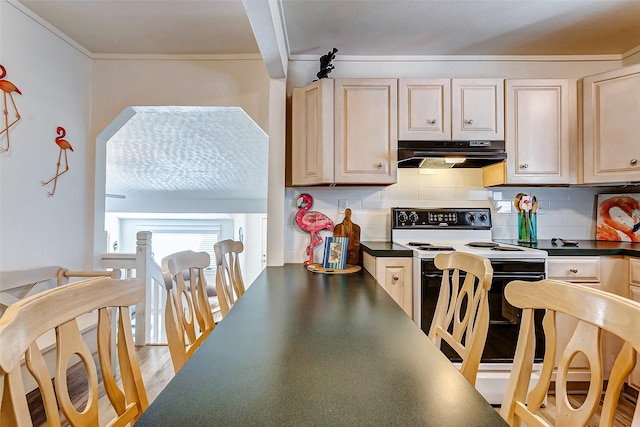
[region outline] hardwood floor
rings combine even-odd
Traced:
[[[135,348],[140,364],[143,378],[149,401],[152,402],[174,375],[169,353],[167,346],[146,346]],[[69,388],[72,395],[72,399],[78,408],[83,407],[86,402],[86,384],[83,380],[81,371],[77,366],[69,369],[68,376],[70,384]],[[614,425],[616,427],[630,427],[635,407],[635,402],[631,396],[623,396],[620,401]],[[39,394],[36,390],[28,395],[34,426],[46,425]],[[541,411],[543,416],[553,423],[555,416],[555,395],[549,395],[547,406]],[[100,397],[100,410],[101,416],[108,416],[109,409],[103,387],[99,389]],[[574,407],[578,407],[584,399],[585,395],[572,395],[570,399]],[[597,427],[599,422],[599,416],[596,414],[589,423],[587,427]],[[63,426],[68,424],[63,422]]]

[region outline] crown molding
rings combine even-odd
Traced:
[[[334,62],[463,62],[478,61],[501,62],[578,62],[593,61],[597,62],[606,61],[621,61],[624,55],[616,54],[610,54],[608,55],[381,55],[375,56],[353,55],[341,55],[334,60]],[[320,56],[308,55],[291,55],[290,60],[295,61],[310,61],[317,62]]]

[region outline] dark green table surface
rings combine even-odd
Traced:
[[[506,425],[495,410],[464,378],[365,270],[347,275],[327,275],[309,272],[300,263],[266,268],[197,351],[165,388],[138,421],[135,426],[244,426],[257,425],[280,426],[483,426]]]

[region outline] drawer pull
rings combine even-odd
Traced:
[[[528,168],[528,164],[526,163],[522,164],[521,164],[518,166],[522,169],[524,169]]]
[[[575,273],[574,274],[578,272],[578,269],[572,268],[569,270],[571,273]]]
[[[428,120],[428,124],[435,125],[436,125],[437,121],[436,119],[430,119],[432,120]]]
[[[398,281],[399,279],[400,278],[396,275],[392,277],[393,281]]]
[[[630,165],[635,166],[637,165],[638,161],[637,159],[633,159],[630,161]]]

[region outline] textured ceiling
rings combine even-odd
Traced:
[[[127,123],[110,138],[107,144],[106,193],[131,197],[211,198],[222,199],[266,199],[267,188],[268,137],[242,109],[237,107],[133,107],[136,113]]]
[[[341,55],[569,55],[622,54],[640,45],[640,1],[636,0],[309,0],[278,0],[271,3],[282,17],[290,55],[322,55],[331,47],[338,47]],[[94,54],[259,54],[259,49],[252,28],[270,23],[270,16],[248,18],[245,10],[268,0],[134,0],[19,0],[22,4]]]
[[[622,54],[640,45],[640,0],[607,1],[511,0],[507,1],[467,0],[366,0],[358,1],[324,0],[316,1],[282,0],[291,55],[322,54],[330,47],[338,47],[341,55],[573,55]]]
[[[20,0],[24,5],[92,53],[112,54],[257,54],[259,51],[241,0]]]

